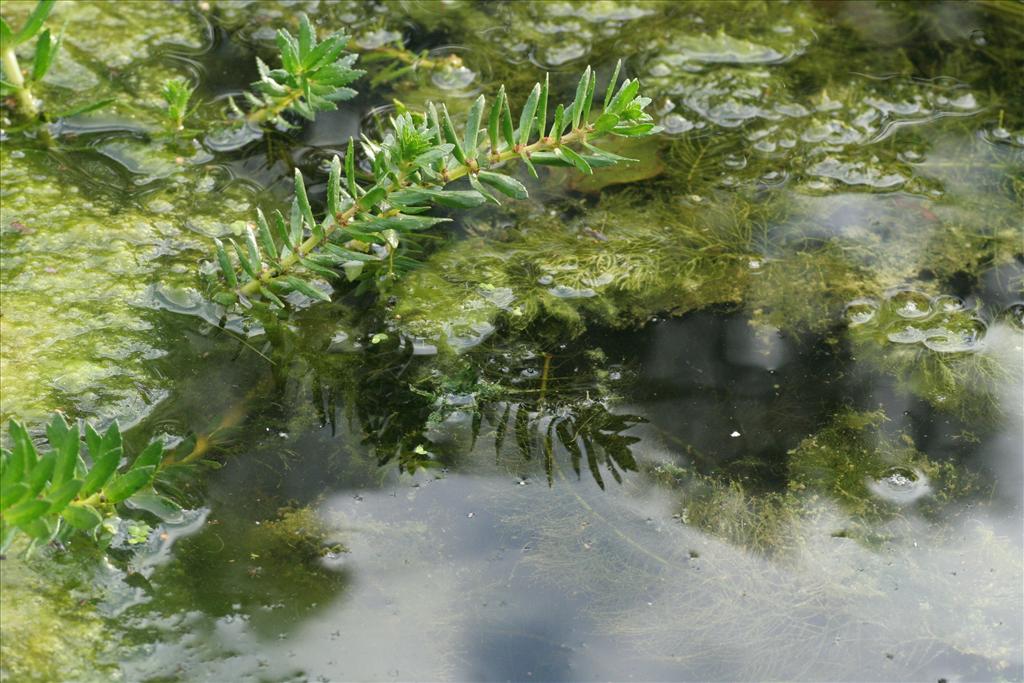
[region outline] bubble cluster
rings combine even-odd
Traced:
[[[862,298],[851,301],[844,309],[844,319],[849,327],[877,331],[889,342],[897,344],[920,344],[933,351],[945,353],[977,352],[983,345],[988,325],[958,297],[947,295],[931,297],[920,291],[906,288],[892,291],[880,302],[873,299]]]
[[[880,498],[897,505],[907,505],[929,494],[931,489],[928,479],[924,473],[915,468],[897,466],[890,468],[880,476],[868,481],[868,487],[871,492]]]

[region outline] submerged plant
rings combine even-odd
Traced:
[[[591,123],[590,118],[597,76],[588,66],[579,81],[573,102],[556,107],[549,127],[549,81],[535,84],[515,125],[508,96],[503,87],[487,113],[483,94],[471,106],[463,134],[458,135],[445,105],[429,104],[427,114],[403,111],[391,120],[391,128],[379,142],[363,139],[362,146],[372,165],[373,184],[366,188],[357,181],[354,141],[350,139],[344,163],[337,156],[332,160],[327,189],[327,213],[321,220],[315,220],[301,172],[295,171],[295,197],[288,222],[278,213],[271,222],[259,213],[256,232],[248,228],[243,245],[231,242],[238,266],[218,241],[217,261],[223,281],[229,288],[214,297],[225,306],[238,302],[248,307],[256,299],[283,308],[282,297],[296,291],[313,299],[330,300],[329,295],[311,283],[313,277],[335,278],[341,268],[351,281],[382,266],[389,277],[404,260],[398,249],[409,234],[451,219],[423,214],[435,205],[454,208],[476,207],[487,201],[498,203],[492,191],[517,199],[527,198],[527,189],[502,169],[506,162],[519,158],[536,177],[535,165],[569,166],[587,174],[625,158],[591,145],[592,139],[608,135],[633,138],[658,131],[644,109],[651,100],[639,94],[639,81],[627,78],[616,91],[618,66],[605,93],[602,113]],[[446,186],[466,176],[472,189],[450,190]]]
[[[175,132],[185,130],[185,121],[191,112],[189,105],[194,89],[183,77],[165,81],[161,94],[166,104],[165,115],[165,121],[168,128]]]
[[[357,92],[346,86],[365,73],[353,67],[359,55],[344,52],[349,37],[341,33],[333,34],[321,42],[317,40],[316,33],[307,16],[303,14],[300,18],[299,34],[297,38],[284,29],[277,30],[276,39],[280,52],[281,68],[272,69],[257,57],[257,63],[260,79],[253,84],[254,93],[246,92],[245,97],[252,108],[245,118],[251,124],[273,123],[288,126],[282,115],[286,112],[292,112],[312,121],[318,112],[336,109],[336,102],[351,99]]]
[[[14,420],[9,423],[10,450],[0,450],[0,550],[6,549],[19,533],[24,533],[37,542],[64,541],[79,532],[96,534],[101,524],[117,515],[124,502],[135,495],[146,508],[177,509],[173,503],[158,496],[152,488],[153,481],[162,464],[165,449],[161,441],[152,441],[132,459],[129,466],[119,469],[125,454],[120,429],[115,421],[102,435],[87,423],[82,435],[78,423],[70,427],[60,414],[56,414],[46,429],[49,449],[40,454],[24,425]],[[88,461],[82,455],[82,437],[85,441]]]
[[[16,105],[16,111],[22,118],[31,119],[38,117],[40,113],[40,106],[32,90],[34,85],[41,81],[53,63],[60,46],[61,37],[54,37],[49,29],[43,29],[44,23],[57,0],[40,0],[22,27],[16,33],[6,21],[0,17],[0,53],[2,57],[3,77],[0,81],[0,97],[12,97]],[[28,42],[38,34],[32,60],[31,70],[23,73],[18,61],[16,50],[18,46]]]

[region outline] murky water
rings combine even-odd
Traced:
[[[192,508],[137,543],[121,538],[107,558],[55,551],[3,560],[4,676],[50,680],[1024,680],[1023,491],[1024,485],[1024,103],[1020,92],[1024,15],[1016,4],[517,2],[309,2],[89,3],[60,6],[68,31],[51,96],[72,105],[97,92],[117,98],[115,109],[66,122],[54,146],[14,133],[2,142],[2,414],[38,422],[51,410],[134,425],[134,437],[214,432],[212,462],[181,487]],[[588,62],[606,79],[618,56],[646,86],[664,134],[617,150],[641,161],[584,179],[554,170],[530,181],[531,201],[463,211],[445,238],[422,240],[423,265],[372,296],[352,294],[296,313],[290,325],[251,326],[203,300],[193,275],[211,240],[288,201],[293,167],[314,178],[351,135],[374,131],[393,97],[413,106],[443,98],[454,115],[504,82],[518,102],[544,69],[563,95]],[[181,144],[156,134],[155,85],[170,75],[189,75],[210,101],[237,92],[252,78],[253,55],[270,58],[275,28],[294,25],[300,8],[327,30],[346,26],[367,55],[396,41],[457,66],[413,72],[380,85],[300,130],[239,139],[218,129]]]

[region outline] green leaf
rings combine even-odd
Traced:
[[[37,541],[44,543],[49,543],[55,536],[57,528],[53,521],[42,515],[20,525],[21,530]]]
[[[520,157],[523,161],[530,173],[534,178],[538,178],[537,172],[529,156],[525,151],[520,154]]]
[[[299,261],[302,266],[315,273],[324,277],[329,280],[337,278],[339,274],[327,267],[320,265],[317,261],[312,258],[300,258]]]
[[[527,199],[528,193],[524,185],[517,180],[508,176],[502,174],[484,171],[480,171],[477,175],[482,182],[493,187],[508,196],[517,199]]]
[[[328,252],[332,257],[336,257],[341,262],[352,260],[363,261],[369,262],[379,260],[376,256],[359,252],[344,248],[332,243],[326,243],[323,248],[325,252]]]
[[[456,158],[460,163],[465,164],[467,160],[464,152],[459,141],[447,110],[446,106],[442,103],[441,107],[442,123],[442,130],[446,141],[454,146],[453,151]]]
[[[575,98],[569,109],[571,115],[569,118],[572,124],[572,130],[578,129],[583,110],[583,102],[590,85],[591,66],[588,66],[585,70],[578,83]]]
[[[73,479],[50,491],[46,499],[51,504],[46,514],[57,514],[63,511],[66,506],[75,498],[83,485],[83,481],[79,479]]]
[[[47,439],[52,447],[59,448],[63,445],[69,432],[69,426],[63,416],[60,412],[55,412],[50,422],[46,428]]]
[[[394,204],[411,206],[429,201],[450,208],[471,208],[481,205],[486,199],[476,191],[460,191],[438,190],[417,187],[400,190],[389,194],[389,202]]]
[[[229,239],[229,242],[232,246],[236,256],[242,268],[251,279],[257,279],[258,275],[256,268],[236,242],[232,239]]]
[[[164,450],[163,441],[158,439],[151,442],[142,450],[133,462],[130,469],[132,470],[144,467],[157,467],[161,462]]]
[[[377,216],[364,220],[356,221],[351,224],[351,228],[371,232],[379,232],[386,229],[397,229],[403,231],[413,231],[425,229],[442,222],[451,222],[450,218],[430,216],[413,216],[401,214],[390,216]]]
[[[563,156],[550,151],[538,151],[531,154],[531,161],[537,165],[561,167],[572,167],[573,165],[568,159]]]
[[[304,58],[303,65],[308,71],[313,71],[327,64],[334,62],[344,49],[347,43],[348,37],[341,34],[335,34],[325,39],[318,45]]]
[[[502,107],[501,124],[502,134],[509,148],[515,147],[513,123],[510,107],[509,98],[505,97],[502,102]]]
[[[426,151],[414,158],[411,162],[412,166],[416,168],[429,168],[435,162],[444,158],[445,156],[453,151],[453,145],[447,144]]]
[[[295,245],[284,217],[279,210],[275,210],[274,215],[274,227],[283,246],[282,251],[282,255],[284,252],[284,248],[294,251]]]
[[[267,299],[280,308],[286,308],[285,303],[267,287],[262,285],[259,288],[259,293]]]
[[[36,35],[42,26],[55,4],[56,0],[40,0],[27,20],[24,26],[15,34],[9,38],[13,43],[14,46],[19,45],[29,40]],[[10,32],[10,28],[8,25],[3,33],[7,34]],[[5,43],[7,37],[5,34]]]
[[[47,501],[35,499],[23,501],[9,508],[3,512],[3,519],[6,524],[19,526],[36,519],[46,513],[50,506]]]
[[[587,142],[583,142],[584,148],[596,155],[605,159],[611,162],[639,162],[640,160],[636,158],[627,157],[616,154],[607,150],[598,148]],[[591,161],[591,165],[594,166],[594,165]]]
[[[366,192],[359,200],[359,207],[364,210],[371,209],[384,199],[387,195],[387,189],[379,185],[375,185]]]
[[[305,222],[311,228],[315,227],[316,223],[314,219],[312,210],[307,195],[303,177],[300,169],[296,168],[294,174],[294,183],[296,199]]]
[[[37,495],[50,480],[52,476],[58,453],[55,451],[51,451],[44,454],[39,460],[26,479],[29,489],[29,494],[33,496]]]
[[[557,149],[578,169],[583,173],[590,175],[594,172],[590,164],[576,152],[569,147],[564,146]]]
[[[116,448],[120,449],[122,446],[122,437],[118,423],[115,419],[108,427],[102,437],[101,448],[105,451]]]
[[[282,67],[290,73],[295,73],[299,70],[298,45],[289,32],[283,29],[279,29],[276,34],[276,42],[281,54]]]
[[[100,109],[114,102],[116,98],[105,98],[105,99],[83,104],[60,112],[54,115],[58,118],[68,118]]]
[[[605,113],[617,114],[621,114],[638,94],[640,85],[639,80],[635,79],[627,79],[623,83],[618,92],[613,98],[605,110]]]
[[[349,194],[354,198],[358,198],[358,188],[355,179],[355,162],[354,139],[350,136],[347,148],[345,160],[345,170],[346,182]]]
[[[94,460],[102,454],[102,436],[95,430],[91,424],[86,423],[85,432],[85,438],[87,447],[90,457]]]
[[[214,238],[215,242],[218,262],[220,268],[228,284],[232,288],[238,287],[238,283],[233,266],[231,263],[223,244],[220,239]]]
[[[0,44],[5,46],[13,41],[14,33],[7,21],[0,16]],[[5,84],[13,88],[14,86],[5,82]]]
[[[535,116],[541,91],[541,85],[537,82],[528,97],[520,116],[518,132],[518,142],[521,146],[527,144],[535,124]]]
[[[619,115],[608,113],[604,113],[594,122],[594,133],[604,133],[609,131],[619,124]]]
[[[580,120],[584,125],[589,121],[589,116],[593,101],[594,92],[596,85],[596,72],[591,71],[586,92],[583,101],[583,107]]]
[[[84,498],[89,496],[103,487],[114,473],[122,456],[122,449],[118,447],[104,451],[98,459],[94,459],[92,468],[85,476],[82,488],[79,495]]]
[[[254,233],[252,229],[249,225],[246,225],[244,235],[249,258],[257,267],[262,268],[262,256]]]
[[[278,248],[274,241],[269,225],[261,209],[257,208],[257,222],[259,239],[264,251],[270,260],[275,261],[280,256]]]
[[[608,84],[603,104],[603,110],[606,112],[613,96],[614,90],[622,65],[622,61],[620,58],[616,64],[612,77]]]
[[[312,299],[327,302],[331,300],[329,295],[318,289],[313,287],[298,277],[292,276],[287,276],[282,279],[295,290],[303,294]]]
[[[481,122],[485,105],[485,97],[481,94],[474,102],[468,113],[465,131],[464,148],[467,159],[476,159],[478,155],[479,134]]]
[[[660,132],[661,128],[651,123],[637,124],[639,125],[619,127],[612,129],[612,134],[624,137],[637,137],[656,133]]]
[[[549,87],[549,74],[545,72],[545,78],[540,95],[536,119],[538,135],[543,138],[545,133],[546,128]]]
[[[104,495],[110,503],[117,503],[123,501],[150,483],[156,471],[156,466],[146,466],[137,468],[133,468],[124,474],[114,479],[104,490]]]
[[[301,64],[305,65],[305,60],[308,56],[316,43],[315,31],[311,25],[308,16],[304,13],[300,13],[299,17],[300,23],[299,27],[298,46],[298,56]]]
[[[52,39],[50,30],[46,28],[43,32],[37,42],[34,56],[31,76],[31,80],[35,82],[41,81],[49,69],[52,64],[60,45],[60,38]]]
[[[27,496],[29,492],[29,486],[24,482],[17,482],[0,487],[0,509],[6,509],[16,504]]]
[[[70,526],[81,531],[88,531],[99,525],[104,520],[99,512],[89,505],[76,505],[72,504],[65,508],[61,516]]]
[[[499,145],[499,127],[502,111],[505,104],[506,95],[504,85],[501,85],[497,98],[490,111],[488,126],[488,134],[490,142],[492,154],[497,152]]]
[[[469,174],[468,176],[471,186],[481,194],[486,200],[491,202],[496,205],[500,205],[500,201],[487,191],[475,174]]]
[[[0,487],[9,485],[22,480],[35,465],[37,459],[35,448],[23,426],[13,419],[9,423],[9,435],[12,441],[13,448],[5,466],[3,474],[0,478]]]
[[[79,437],[79,428],[77,423],[70,429],[61,415],[57,412],[47,429],[49,442],[55,451],[56,457],[51,479],[53,488],[74,477],[74,470],[80,446]]]
[[[564,128],[564,118],[565,112],[564,105],[560,104],[556,108],[553,123],[550,131],[549,136],[553,138],[555,142],[560,142]]]
[[[327,210],[329,215],[336,217],[342,212],[341,203],[341,162],[338,156],[334,155],[331,162],[327,187]]]

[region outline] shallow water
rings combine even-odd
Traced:
[[[380,85],[300,130],[248,140],[215,132],[183,145],[160,139],[149,91],[170,73],[190,74],[208,99],[238,92],[252,76],[252,57],[272,55],[273,30],[296,22],[293,3],[235,2],[126,6],[116,17],[100,2],[61,6],[70,45],[55,70],[53,96],[74,106],[91,88],[118,98],[114,110],[76,118],[56,133],[56,150],[18,133],[3,141],[2,414],[38,422],[51,410],[134,426],[132,437],[214,432],[213,460],[185,491],[192,508],[137,543],[120,538],[108,558],[57,552],[3,559],[4,677],[79,680],[1023,680],[1024,426],[1024,108],[1017,79],[1024,56],[1024,14],[1012,3],[940,5],[845,3],[433,3],[408,1],[387,4],[300,2],[324,30],[346,26],[364,51],[392,42],[463,59],[456,71],[419,71]],[[378,299],[353,294],[297,312],[290,326],[250,326],[203,300],[192,270],[211,242],[288,200],[293,166],[314,178],[350,135],[374,130],[392,97],[414,106],[443,97],[454,114],[504,81],[518,102],[544,68],[564,95],[587,62],[605,79],[618,56],[644,82],[664,133],[631,149],[641,163],[584,180],[554,170],[530,181],[531,201],[460,212],[449,239],[423,240],[424,266],[388,286]],[[126,25],[145,38],[125,45]]]

